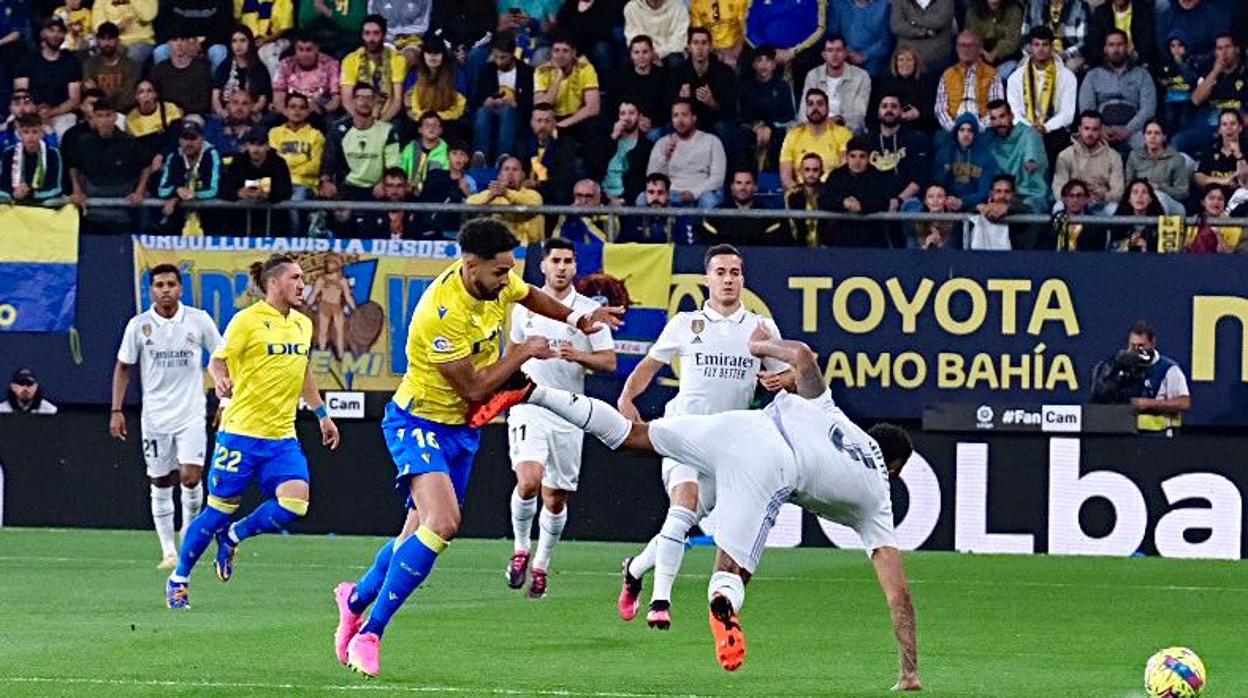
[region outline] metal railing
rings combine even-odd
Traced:
[[[852,221],[861,223],[952,222],[969,226],[976,213],[885,212],[868,214],[856,214],[803,209],[729,208],[701,209],[690,207],[647,208],[612,206],[524,205],[487,205],[448,203],[324,200],[289,201],[273,204],[249,201],[193,200],[179,202],[179,208],[190,210],[210,210],[263,211],[269,214],[279,211],[334,211],[341,210],[386,212],[404,211],[451,214],[536,216],[545,215],[606,216],[610,219],[641,216],[668,216],[682,218],[803,220]],[[1108,226],[1157,225],[1158,216],[1073,215],[1067,218],[1069,223]],[[150,198],[134,205],[124,198],[91,198],[84,201],[83,208],[160,208],[167,200]],[[1017,214],[995,221],[1006,224],[1049,224],[1054,217],[1044,214]],[[1214,227],[1248,227],[1248,218],[1208,218],[1205,223]],[[44,203],[47,207],[68,204],[67,198]],[[1184,216],[1184,225],[1195,224],[1201,216]]]

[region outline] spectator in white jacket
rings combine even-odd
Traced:
[[[865,131],[865,121],[871,90],[871,79],[866,71],[847,62],[847,51],[844,39],[838,35],[830,35],[825,39],[822,54],[824,64],[814,68],[806,74],[801,93],[804,104],[807,91],[816,88],[823,90],[829,97],[829,113],[831,120],[856,132]]]
[[[1006,90],[1007,100],[1016,118],[1036,130],[1044,139],[1046,152],[1051,163],[1055,161],[1057,153],[1069,145],[1071,138],[1070,126],[1074,120],[1078,101],[1076,76],[1053,54],[1053,31],[1045,25],[1032,29],[1029,35],[1030,56],[1024,59],[1009,77]]]

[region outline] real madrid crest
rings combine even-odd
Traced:
[[[141,331],[144,337],[150,337],[152,333],[152,326],[147,323],[142,325]]]
[[[695,335],[700,334],[703,330],[705,326],[705,321],[699,318],[691,320],[691,330]]]
[[[185,339],[188,344],[194,345],[196,342],[195,336],[193,332],[187,332]]]

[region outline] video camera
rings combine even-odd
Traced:
[[[1147,373],[1153,357],[1150,352],[1124,349],[1117,352],[1111,359],[1099,362],[1094,368],[1090,398],[1092,403],[1109,404],[1124,404],[1137,397],[1148,397],[1147,388]]]

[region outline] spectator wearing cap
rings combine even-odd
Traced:
[[[267,136],[260,128],[253,128],[243,138],[244,153],[234,157],[225,173],[223,196],[226,200],[250,202],[254,204],[275,204],[290,200],[292,193],[291,175],[285,160],[270,147]],[[281,236],[290,234],[290,217],[281,211],[250,209],[228,211],[229,232],[236,234]]]
[[[254,36],[249,28],[239,24],[230,35],[230,57],[214,69],[212,93],[213,112],[222,117],[226,117],[226,104],[235,92],[244,91],[251,94],[253,111],[259,114],[267,113],[272,94],[271,76],[267,67],[260,61]]]
[[[290,47],[290,42],[285,36],[294,26],[294,13],[293,0],[250,0],[236,4],[236,13],[238,22],[249,29],[254,37],[258,58],[272,76],[277,73],[282,54]]]
[[[516,141],[519,125],[527,122],[533,98],[534,81],[533,68],[522,61],[517,60],[515,37],[506,31],[493,36],[491,43],[490,65],[479,71],[470,106],[475,110],[473,136],[476,152],[481,154],[480,162],[494,163],[500,155],[516,153]]]
[[[90,88],[84,91],[82,101],[79,108],[81,119],[62,136],[58,145],[68,162],[72,154],[81,148],[79,141],[85,134],[92,132],[92,120],[96,105],[100,99],[105,98],[101,90]],[[125,130],[125,116],[114,112],[114,119],[116,127],[120,130]]]
[[[155,30],[154,23],[158,14],[159,6],[158,0],[96,0],[92,8],[93,20],[96,24],[97,41],[104,24],[111,24],[118,30],[121,50],[137,65],[143,65],[152,54],[155,47]]]
[[[42,116],[59,136],[76,123],[75,111],[78,107],[81,98],[82,82],[82,67],[77,57],[61,48],[66,35],[66,26],[60,18],[52,17],[44,21],[38,50],[19,62],[14,83],[15,90],[24,88],[28,90]]]
[[[415,123],[424,112],[433,111],[439,116],[446,131],[457,137],[460,132],[460,120],[464,117],[467,103],[465,96],[458,91],[456,84],[457,62],[448,53],[446,44],[440,38],[431,36],[422,45],[422,51],[417,63],[415,84],[409,92],[407,102],[408,118]]]
[[[644,35],[650,38],[655,52],[661,62],[667,64],[670,57],[673,63],[683,62],[683,54],[687,41],[687,34],[690,24],[689,12],[683,0],[629,0],[624,7],[624,30],[625,40],[631,43],[636,36]]]
[[[235,25],[233,1],[229,0],[162,0],[156,20],[156,31],[158,44],[153,51],[153,61],[158,64],[170,59],[175,49],[168,41],[175,38],[192,39],[192,56],[205,56],[213,71],[229,57],[228,47],[231,32]]]
[[[333,56],[343,56],[359,45],[359,39],[363,22],[369,11],[369,0],[337,0],[330,2],[323,0],[298,0],[296,12],[296,23],[299,30],[316,39],[322,50]]]
[[[865,137],[855,137],[846,146],[845,165],[829,173],[824,186],[825,192],[820,198],[820,204],[825,210],[862,215],[888,211],[890,203],[890,187],[888,181],[870,162],[871,144]],[[829,244],[836,247],[886,247],[890,245],[887,227],[880,224],[861,222],[846,223],[838,221],[833,223]]]
[[[194,36],[178,35],[169,41],[172,51],[169,58],[155,65],[148,76],[164,98],[178,106],[184,113],[205,116],[211,113],[212,77],[210,65],[198,56],[198,45]]]
[[[282,60],[273,81],[273,101],[275,109],[290,118],[286,105],[287,96],[296,92],[307,98],[310,117],[313,121],[321,121],[323,116],[337,111],[341,105],[340,70],[339,62],[321,51],[317,40],[312,34],[300,33],[293,39],[294,49],[293,55]]]
[[[176,136],[181,126],[183,113],[177,105],[163,100],[160,92],[154,82],[145,78],[137,83],[134,94],[135,107],[126,114],[126,132],[137,140],[140,145],[149,153],[149,157],[163,154],[176,147]]]
[[[225,116],[221,117],[215,114],[209,116],[204,125],[204,134],[207,141],[217,149],[221,156],[224,164],[228,166],[236,156],[243,152],[244,139],[250,134],[261,130],[259,117],[255,114],[252,95],[244,90],[236,90],[229,99]]]
[[[697,117],[690,99],[679,98],[673,104],[671,113],[673,132],[661,138],[652,149],[647,170],[649,174],[662,174],[669,178],[671,203],[675,206],[694,206],[705,209],[714,208],[723,200],[722,191],[727,165],[724,149],[717,137],[698,129]]]
[[[39,383],[33,371],[28,368],[19,368],[12,375],[5,400],[0,402],[0,414],[19,414],[54,415],[58,413],[58,408],[43,396]]]
[[[202,129],[195,120],[187,120],[182,123],[178,136],[178,147],[163,158],[163,166],[157,189],[157,196],[166,200],[161,227],[165,232],[173,234],[202,234],[211,228],[215,218],[210,211],[205,210],[184,214],[180,203],[217,198],[221,190],[222,165],[220,156],[215,147],[205,141]]]
[[[777,169],[781,145],[789,128],[796,121],[796,107],[792,87],[777,69],[775,47],[763,46],[755,50],[752,59],[753,74],[743,78],[741,93],[741,122],[753,137],[753,164],[757,169],[773,171]]]
[[[0,156],[0,201],[25,204],[36,204],[61,196],[64,170],[60,149],[45,144],[43,122],[36,114],[25,114],[17,120],[18,143],[7,147]]]
[[[78,138],[74,148],[66,153],[67,164],[75,189],[87,197],[127,198],[131,204],[138,204],[145,198],[150,172],[151,156],[135,139],[117,126],[118,112],[107,96],[96,99],[90,118],[90,130]],[[84,211],[83,230],[88,233],[125,234],[144,229],[146,209],[139,207],[128,209],[91,207]]]
[[[701,242],[708,245],[729,244],[736,246],[773,246],[794,244],[788,224],[777,219],[768,217],[717,218],[706,217],[701,224]],[[717,209],[738,211],[766,209],[764,205],[757,201],[757,177],[753,170],[746,167],[738,167],[733,173],[728,187],[729,196]]]
[[[373,116],[388,123],[398,116],[402,108],[407,69],[407,61],[399,50],[385,43],[387,23],[384,17],[374,14],[364,18],[360,31],[360,46],[343,58],[340,71],[340,86],[344,103],[351,104],[356,86],[361,83],[369,85],[377,95]]]
[[[117,26],[109,21],[99,25],[96,31],[96,48],[83,63],[83,87],[87,89],[96,88],[110,99],[115,109],[123,114],[134,106],[134,89],[140,77],[140,65],[127,56],[119,40],[120,33]]]
[[[823,64],[810,70],[805,76],[801,92],[803,102],[810,90],[821,89],[828,98],[828,114],[834,123],[848,128],[852,131],[859,131],[864,128],[866,113],[871,91],[871,78],[864,70],[848,63],[844,37],[830,34],[824,41],[822,54]]]
[[[0,150],[6,148],[19,142],[17,131],[17,121],[23,116],[29,114],[38,115],[38,110],[28,89],[21,88],[14,90],[9,105],[9,116],[0,128]],[[59,145],[59,137],[44,124],[44,140],[50,147]]]
[[[614,152],[608,162],[606,173],[601,185],[602,190],[613,205],[626,205],[634,201],[644,191],[646,174],[653,143],[641,128],[641,114],[637,104],[627,100],[620,100],[617,112],[617,119],[612,129],[611,137],[615,144]]]
[[[668,86],[668,70],[660,63],[651,37],[639,34],[631,39],[628,50],[628,64],[616,73],[621,76],[612,90],[616,104],[626,101],[634,103],[639,113],[641,131],[648,134],[655,130],[655,123],[651,120],[661,120],[662,116],[670,113],[670,98]]]

